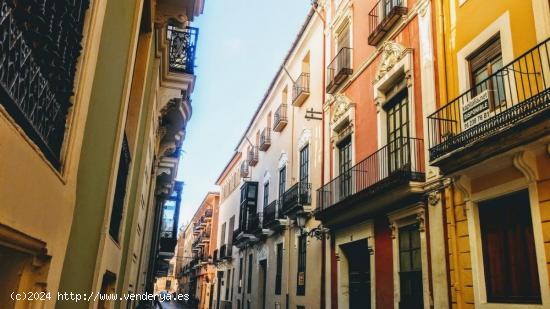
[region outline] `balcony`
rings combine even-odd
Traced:
[[[253,146],[248,150],[247,159],[248,163],[250,166],[254,166],[258,163],[259,159],[259,153],[258,148],[257,146]]]
[[[287,105],[285,104],[281,104],[277,109],[275,112],[274,117],[274,125],[273,130],[276,132],[282,132],[283,130],[286,126],[288,122],[287,113]]]
[[[204,214],[205,220],[206,221],[211,221],[213,212],[212,209],[206,209]]]
[[[65,1],[46,4],[42,1],[2,1],[2,25],[1,29],[2,61],[0,87],[0,105],[19,126],[24,133],[40,150],[45,158],[57,169],[61,170],[61,154],[67,126],[66,122],[72,105],[71,99],[74,91],[74,80],[81,49],[84,23],[90,1],[79,0],[67,2]],[[1,140],[6,141],[3,135]]]
[[[378,45],[384,37],[407,12],[407,7],[404,6],[403,0],[380,0],[369,13],[369,26],[370,32],[368,38],[368,44],[374,46]]]
[[[310,95],[310,73],[302,73],[297,79],[294,83],[293,87],[292,104],[294,106],[300,107]]]
[[[550,134],[548,122],[550,114],[550,37],[520,56],[442,107],[428,117],[429,143],[429,152],[431,164],[440,167],[443,173],[449,173],[472,165],[497,154],[502,153],[512,148]]]
[[[279,203],[277,199],[263,209],[263,229],[270,229],[275,230],[279,227],[284,226],[283,221],[285,218],[279,210]]]
[[[291,187],[283,193],[281,200],[281,206],[280,210],[282,215],[291,215],[300,212],[309,211],[304,206],[311,205],[311,183],[298,182]]]
[[[418,189],[410,187],[410,182],[424,182],[425,176],[423,140],[412,138],[400,138],[383,147],[317,190],[318,197],[319,211],[316,216],[322,220],[333,220],[335,216],[347,215],[351,218],[372,213],[387,205],[400,199],[408,196],[410,192]],[[386,201],[372,201],[376,198],[381,196],[390,199]],[[360,205],[359,210],[352,211],[356,205]]]
[[[201,236],[201,242],[206,243],[208,243],[210,240],[210,233],[211,232],[208,231],[204,232]]]
[[[346,79],[349,76],[354,72],[351,67],[351,63],[352,49],[343,46],[332,61],[327,68],[327,86],[326,90],[328,94],[333,94],[336,90]]]
[[[247,161],[243,161],[241,164],[240,169],[240,177],[243,178],[248,178],[249,176],[249,165]]]
[[[262,151],[267,151],[271,145],[271,129],[268,127],[267,127],[263,129],[260,135],[260,141],[259,150]]]
[[[170,72],[192,74],[194,74],[196,45],[198,34],[198,28],[188,27],[184,29],[179,29],[169,25],[167,34],[167,38],[169,42],[169,68]]]

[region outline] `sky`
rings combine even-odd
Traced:
[[[310,8],[310,0],[205,0],[204,14],[194,20],[192,26],[200,28],[196,56],[196,84],[191,96],[193,112],[187,127],[177,179],[184,181],[179,224],[181,226],[189,222],[208,191],[218,190],[214,183],[233,155],[236,146],[262,99],[271,81],[291,46]]]

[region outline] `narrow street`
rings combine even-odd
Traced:
[[[550,0],[221,0],[0,0],[0,309],[32,308],[53,309],[450,309],[550,309]]]

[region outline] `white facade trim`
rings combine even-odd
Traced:
[[[400,294],[400,279],[399,272],[400,266],[399,243],[399,228],[409,225],[419,223],[421,254],[422,274],[423,296],[424,309],[429,309],[432,304],[432,299],[429,288],[430,282],[426,232],[425,225],[425,215],[424,204],[418,204],[413,206],[390,213],[388,217],[392,231],[392,243],[394,290],[394,308],[399,308]]]

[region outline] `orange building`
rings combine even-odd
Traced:
[[[445,280],[445,270],[434,269],[430,263],[430,238],[428,220],[431,211],[425,201],[427,171],[425,161],[424,131],[426,110],[432,110],[435,103],[435,79],[432,34],[431,0],[369,0],[363,1],[333,0],[317,7],[326,14],[327,55],[326,88],[327,96],[324,107],[325,139],[324,185],[318,191],[320,210],[316,216],[330,229],[330,249],[327,253],[328,273],[326,302],[333,308],[427,308],[435,302],[440,309],[448,306],[447,292],[443,289],[433,290],[432,285],[441,285],[432,280],[431,273],[437,274],[434,278]]]

